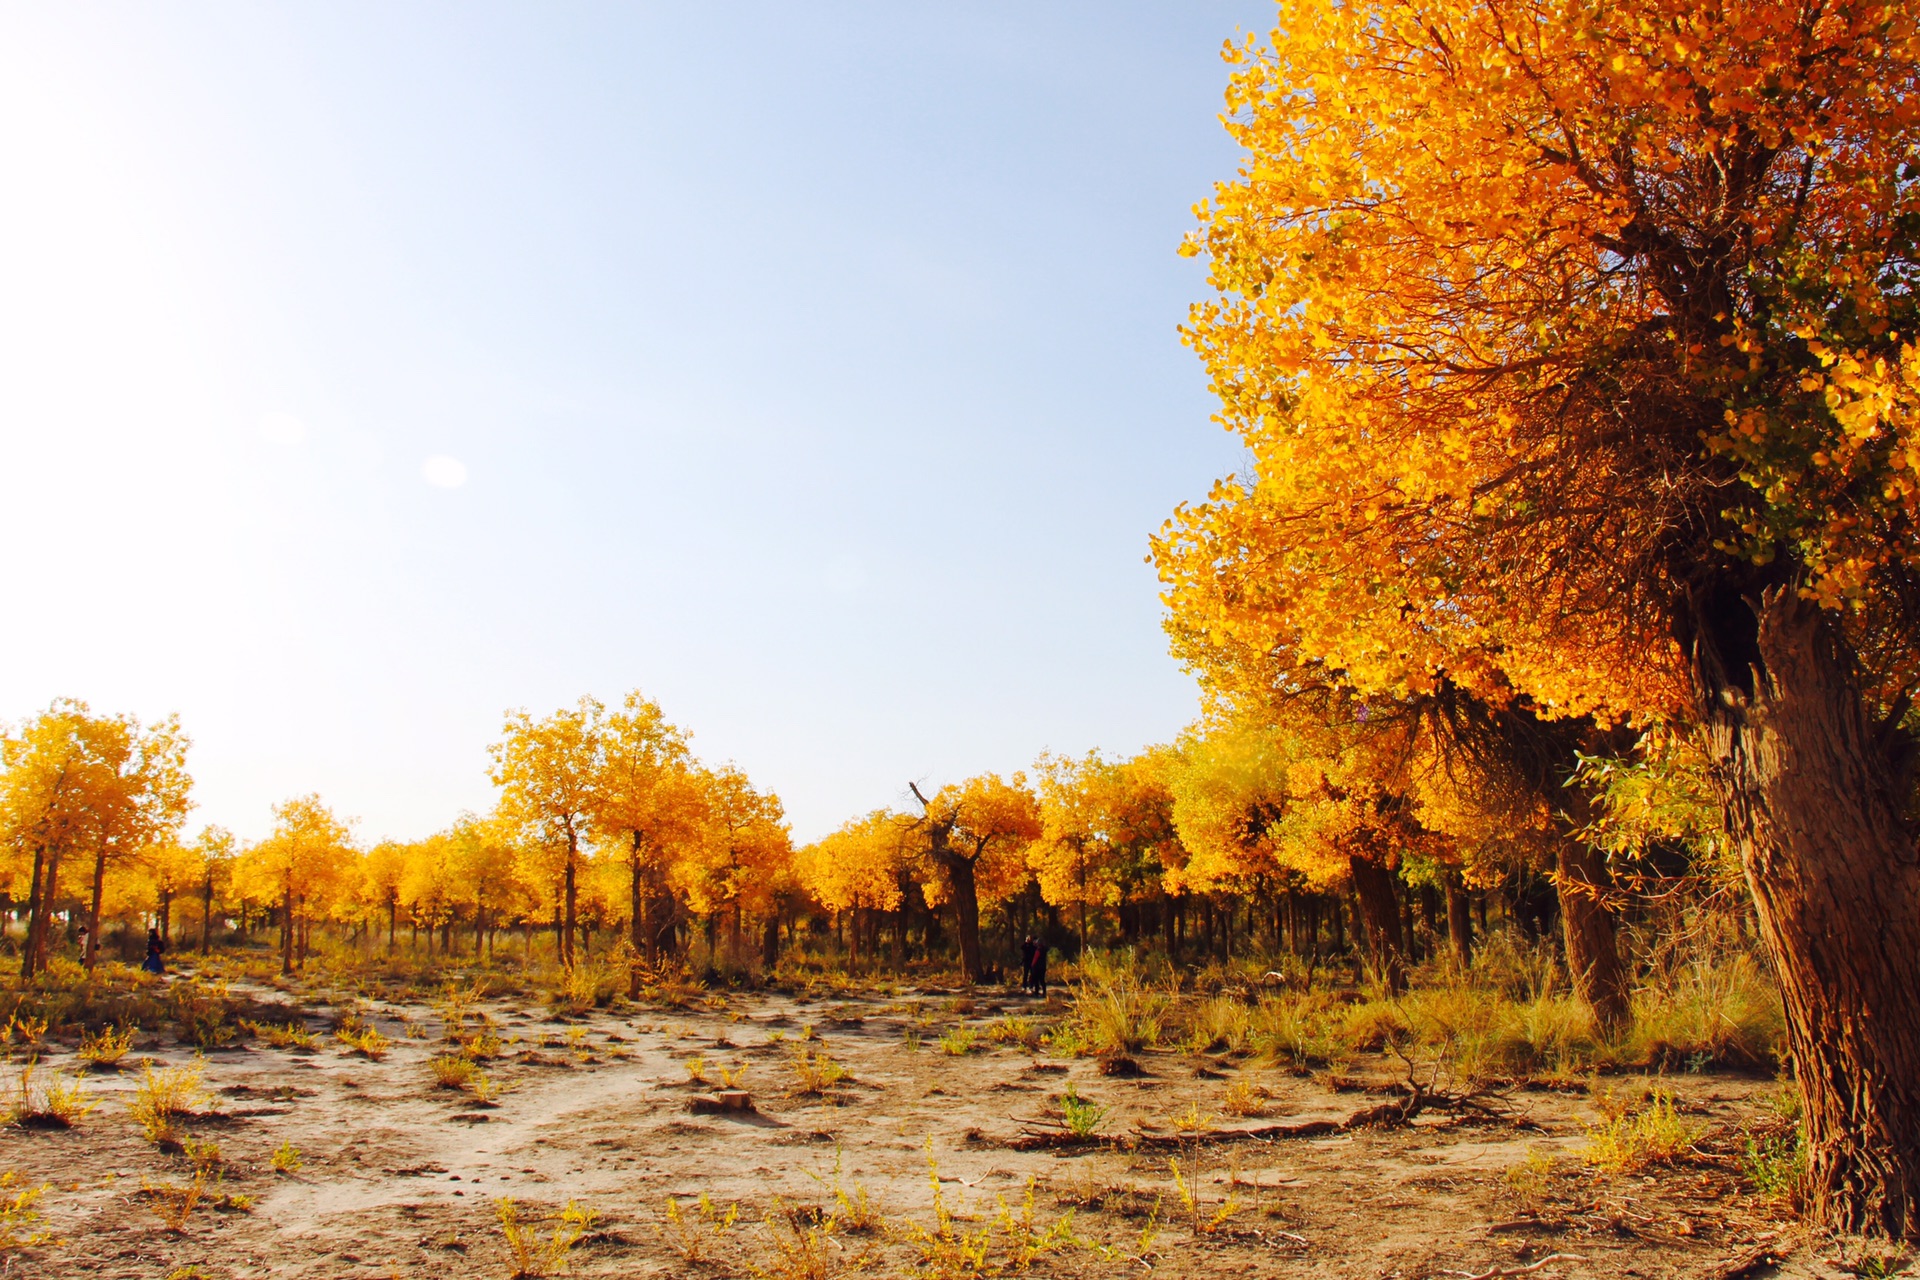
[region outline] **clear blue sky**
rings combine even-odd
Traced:
[[[274,800],[318,790],[368,838],[421,835],[490,800],[485,755],[505,712],[645,690],[714,762],[731,758],[783,797],[801,839],[902,797],[907,782],[1026,767],[1040,750],[1127,752],[1170,737],[1195,713],[1194,687],[1167,656],[1145,540],[1172,508],[1239,461],[1175,328],[1204,282],[1174,251],[1198,201],[1236,162],[1220,124],[1223,39],[1270,24],[1268,3],[1123,4],[23,4],[0,9],[0,717],[19,720],[62,694],[148,717],[178,711],[193,739],[199,820],[261,835]]]

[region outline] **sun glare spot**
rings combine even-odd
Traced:
[[[274,411],[262,416],[258,424],[259,433],[265,439],[273,443],[284,445],[294,445],[304,441],[308,433],[306,425],[302,420],[286,412]]]
[[[448,455],[435,455],[426,459],[423,464],[421,474],[426,483],[435,487],[450,489],[462,487],[468,479],[468,469],[464,463]]]

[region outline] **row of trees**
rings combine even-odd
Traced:
[[[1473,775],[1479,802],[1469,806],[1447,759],[1420,749],[1417,723],[1386,708],[1296,702],[1290,720],[1215,717],[1171,744],[1125,759],[1043,756],[1029,774],[986,774],[927,793],[910,783],[907,806],[872,813],[799,850],[792,848],[777,797],[760,793],[735,766],[704,767],[657,705],[635,693],[612,710],[589,698],[541,719],[515,712],[492,751],[499,803],[424,839],[363,844],[318,795],[277,805],[270,834],[244,846],[215,826],[187,841],[186,740],[172,721],[149,727],[65,701],[4,736],[2,888],[27,915],[23,973],[44,966],[54,911],[77,906],[85,927],[84,962],[95,962],[103,919],[140,914],[174,944],[176,921],[191,913],[203,949],[221,920],[248,932],[273,925],[284,969],[303,963],[317,925],[392,951],[402,928],[430,954],[490,953],[501,930],[551,930],[556,958],[574,964],[585,934],[620,932],[635,958],[681,957],[700,929],[713,962],[775,964],[783,924],[790,939],[808,921],[841,935],[854,963],[908,959],[951,949],[976,981],[993,969],[991,938],[1010,957],[1022,929],[1083,946],[1090,940],[1162,945],[1172,954],[1230,954],[1235,940],[1321,953],[1323,924],[1333,949],[1345,949],[1345,918],[1383,976],[1399,983],[1411,941],[1412,898],[1445,894],[1455,948],[1466,958],[1465,894],[1554,864],[1545,805],[1486,807],[1486,773]],[[1585,896],[1563,892],[1565,920],[1598,910]],[[62,866],[85,870],[62,890]]]
[[[1194,308],[1186,332],[1252,465],[1176,515],[1154,544],[1176,646],[1226,713],[1279,732],[1345,736],[1362,769],[1323,775],[1349,829],[1356,884],[1368,845],[1456,837],[1495,817],[1551,845],[1576,976],[1598,1009],[1612,1002],[1603,907],[1605,867],[1593,856],[1594,787],[1622,775],[1582,760],[1620,754],[1623,724],[1655,729],[1670,762],[1688,756],[1716,811],[1709,835],[1737,859],[1781,983],[1807,1124],[1811,1213],[1822,1224],[1920,1237],[1920,869],[1914,696],[1920,673],[1920,22],[1911,4],[1856,0],[1439,0],[1286,0],[1271,38],[1231,47],[1227,125],[1246,155],[1238,177],[1219,186],[1186,250],[1207,259],[1215,297]],[[1432,806],[1397,758],[1440,760],[1475,784]]]

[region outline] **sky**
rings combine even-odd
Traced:
[[[653,697],[710,763],[732,760],[781,796],[800,841],[927,785],[1028,767],[1040,752],[1125,754],[1171,737],[1196,714],[1195,685],[1168,655],[1146,540],[1171,511],[1240,463],[1176,326],[1205,289],[1201,266],[1175,253],[1193,207],[1237,162],[1221,125],[1224,39],[1271,24],[1266,2],[809,4],[5,4],[0,16],[0,718],[17,722],[65,695],[105,712],[181,716],[201,821],[263,836],[276,801],[317,791],[367,839],[420,837],[492,802],[487,750],[510,708],[543,714],[580,698]]]

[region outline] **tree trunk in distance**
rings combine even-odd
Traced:
[[[1404,992],[1406,985],[1403,948],[1399,936],[1400,917],[1393,886],[1394,874],[1382,863],[1360,854],[1352,854],[1349,860],[1351,878],[1361,918],[1355,922],[1365,939],[1365,947],[1376,969],[1384,979],[1390,992],[1396,995]]]
[[[953,854],[947,863],[953,889],[957,936],[964,974],[969,983],[980,983],[983,979],[979,931],[979,915],[974,862]]]
[[[633,834],[629,865],[630,873],[630,938],[631,956],[629,966],[629,1000],[639,1000],[641,990],[641,959],[644,952],[645,912],[643,899],[639,836],[637,832]]]
[[[1611,1030],[1624,1026],[1630,1016],[1628,977],[1619,957],[1614,921],[1600,897],[1609,881],[1603,857],[1589,845],[1564,837],[1556,841],[1554,882],[1558,898],[1568,965],[1576,993],[1590,1007],[1602,1029]]]
[[[1756,602],[1702,607],[1691,652],[1697,709],[1728,831],[1736,842],[1756,906],[1759,928],[1780,980],[1807,1133],[1808,1165],[1804,1186],[1810,1219],[1824,1227],[1920,1240],[1920,866],[1913,835],[1903,824],[1890,747],[1895,736],[1871,730],[1852,659],[1830,618],[1788,587],[1771,589]]]
[[[43,879],[47,850],[44,843],[36,844],[28,900],[28,926],[22,953],[21,975],[23,979],[33,976],[37,968],[40,939],[44,931],[49,908],[43,886]]]
[[[1457,874],[1449,873],[1445,878],[1445,885],[1448,931],[1455,962],[1463,974],[1471,967],[1473,930],[1469,901]]]
[[[289,977],[293,971],[293,894],[289,886],[283,900],[282,925],[282,974]]]
[[[210,874],[204,883],[203,898],[203,917],[200,949],[202,956],[210,954],[210,923],[212,896],[212,878]]]
[[[779,955],[779,922],[777,912],[770,914],[765,924],[762,941],[762,961],[765,970],[770,974],[777,966]]]
[[[577,839],[569,832],[568,851],[564,874],[564,891],[565,903],[564,932],[561,939],[561,964],[566,968],[572,968],[575,960],[575,939],[577,919]]]

